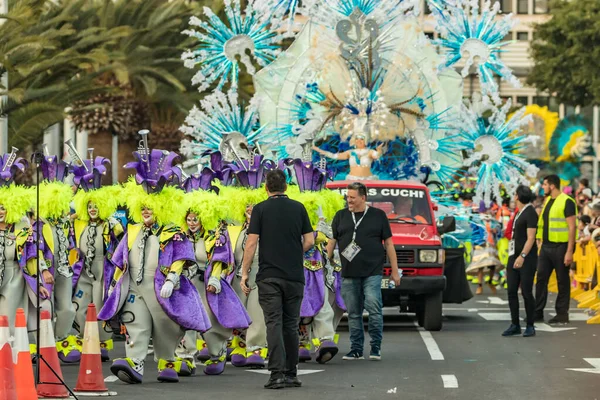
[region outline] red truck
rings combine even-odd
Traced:
[[[382,284],[382,294],[384,307],[398,306],[401,312],[412,312],[416,314],[419,325],[430,331],[439,331],[442,327],[442,295],[447,283],[444,274],[444,252],[440,235],[455,230],[455,219],[451,217],[444,218],[442,226],[437,226],[434,214],[436,207],[432,202],[427,187],[423,184],[406,181],[364,181],[368,189],[367,202],[370,206],[379,208],[385,211],[390,222],[399,266],[403,271],[403,276],[399,287],[389,289],[391,269],[387,256],[384,266],[384,278]],[[327,184],[327,189],[339,191],[342,195],[346,194],[349,181],[335,181]]]

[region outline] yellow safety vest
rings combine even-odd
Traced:
[[[566,207],[567,201],[575,201],[564,193],[561,193],[555,200],[550,210],[549,214],[548,241],[556,243],[567,243],[569,240],[569,231],[564,212]],[[538,222],[537,239],[543,239],[544,220],[543,216],[550,198],[549,196],[546,201]],[[578,235],[577,228],[576,230],[576,240]],[[574,213],[578,213],[576,209]]]

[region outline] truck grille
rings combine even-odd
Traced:
[[[398,264],[414,264],[415,262],[415,251],[413,250],[396,250],[396,253]],[[386,262],[390,263],[389,262],[387,255],[386,256]]]

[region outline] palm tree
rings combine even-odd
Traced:
[[[108,53],[103,50],[104,45],[129,34],[127,26],[112,30],[94,29],[79,32],[74,27],[74,21],[89,19],[92,14],[86,4],[85,0],[52,1],[48,0],[20,0],[11,2],[10,9],[5,22],[0,28],[0,73],[9,72],[9,90],[0,87],[0,94],[8,96],[0,107],[0,114],[9,115],[9,144],[22,148],[32,144],[38,145],[44,129],[63,120],[65,116],[65,108],[76,101],[108,89],[94,84],[94,77],[103,73],[102,66],[108,58]]]

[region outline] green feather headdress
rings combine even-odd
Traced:
[[[287,192],[287,193],[290,198],[300,202],[304,205],[308,213],[312,225],[315,227],[319,220],[319,208],[321,208],[326,221],[332,221],[337,211],[345,207],[345,202],[343,196],[336,191],[328,190],[327,189],[316,192],[312,191],[305,191],[301,192],[297,186],[289,186]]]
[[[123,187],[119,185],[113,185],[111,186],[105,186],[98,189],[88,191],[80,190],[75,194],[74,199],[75,211],[79,219],[85,221],[89,221],[89,215],[87,209],[89,201],[97,205],[100,219],[105,221],[115,213],[121,201],[123,201]]]
[[[124,185],[122,195],[125,199],[125,203],[129,210],[130,216],[135,223],[143,223],[141,212],[143,206],[153,210],[153,214],[156,222],[160,225],[165,225],[174,224],[181,227],[186,211],[185,194],[182,190],[169,186],[165,187],[158,193],[148,194],[141,185],[138,185],[133,177]]]
[[[39,216],[44,219],[51,218],[61,218],[70,212],[70,205],[73,195],[73,191],[71,186],[67,184],[58,181],[50,182],[45,181],[39,184],[40,196]]]
[[[17,223],[26,217],[27,212],[33,209],[35,202],[35,193],[33,189],[13,184],[12,185],[0,187],[0,204],[6,209],[6,215],[5,222],[9,224],[13,224]]]

